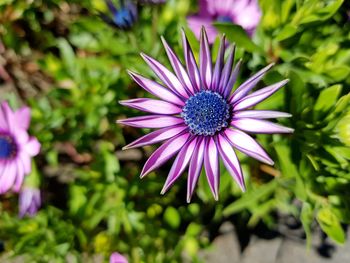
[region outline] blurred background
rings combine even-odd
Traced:
[[[228,41],[237,43],[236,60],[243,58],[243,64],[238,81],[240,83],[272,61],[277,64],[260,83],[259,88],[289,77],[290,82],[273,96],[259,105],[257,109],[272,109],[292,113],[293,117],[280,123],[296,129],[293,135],[255,135],[276,163],[271,167],[239,153],[248,191],[243,193],[222,166],[219,202],[213,199],[204,175],[201,175],[191,203],[186,202],[186,173],[163,197],[160,193],[172,162],[141,180],[139,176],[144,163],[156,147],[152,146],[123,151],[122,147],[150,131],[116,124],[116,120],[139,115],[138,111],[121,106],[119,100],[149,96],[126,74],[129,69],[151,78],[153,74],[138,54],[143,51],[170,67],[160,39],[161,34],[169,42],[182,60],[181,27],[185,30],[197,58],[199,45],[187,22],[187,17],[199,12],[198,2],[194,0],[141,1],[132,3],[138,14],[126,23],[117,23],[112,9],[103,0],[0,0],[0,101],[8,101],[14,110],[26,104],[32,111],[30,134],[37,137],[42,146],[40,154],[33,159],[33,168],[24,185],[34,183],[41,193],[41,204],[36,215],[18,217],[18,193],[9,192],[0,196],[0,262],[108,262],[111,253],[116,251],[122,254],[131,262],[333,262],[346,262],[350,257],[350,245],[346,242],[350,217],[350,3],[346,0],[259,0],[262,17],[253,35],[248,34],[241,26],[231,22],[212,22],[218,32],[226,34]],[[119,9],[126,5],[125,1],[111,1]],[[218,46],[217,39],[212,45],[214,60]]]

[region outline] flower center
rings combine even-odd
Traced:
[[[226,16],[218,16],[216,20],[219,22],[228,22],[232,23],[233,22],[231,18],[232,17]]]
[[[211,91],[206,90],[197,93],[189,98],[186,102],[185,106],[183,107],[181,115],[189,128],[192,134],[197,135],[202,135],[206,136],[215,134],[215,132],[219,131],[223,128],[228,126],[228,120],[230,117],[229,109],[230,110],[229,106],[223,97],[219,94]]]
[[[16,155],[17,151],[17,146],[15,142],[12,137],[6,134],[1,134],[0,132],[0,160],[3,159],[10,159],[14,157]]]
[[[133,15],[131,11],[126,7],[121,8],[123,9],[118,10],[118,11],[114,16],[114,20],[117,25],[121,27],[130,27],[133,23]]]

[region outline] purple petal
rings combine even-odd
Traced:
[[[133,99],[129,100],[119,101],[120,104],[143,111],[158,114],[163,114],[168,115],[177,114],[181,113],[182,109],[180,107],[168,102],[153,99],[145,98],[136,98],[138,99]]]
[[[31,171],[31,160],[30,156],[26,153],[22,152],[19,157],[20,162],[21,161],[23,169],[25,175],[29,174]]]
[[[3,175],[0,179],[0,194],[6,193],[13,185],[15,181],[17,173],[17,170],[15,162],[9,161],[5,167],[2,174]]]
[[[3,104],[6,102],[3,102],[0,106],[0,130],[8,130],[8,125],[6,116],[5,112],[3,108]]]
[[[230,103],[232,104],[244,97],[250,90],[254,88],[259,81],[263,78],[267,71],[271,69],[274,64],[275,63],[271,63],[271,64],[267,66],[255,74],[238,87],[232,95],[230,99]]]
[[[213,77],[211,85],[211,89],[214,91],[218,91],[219,86],[220,82],[221,74],[224,62],[225,46],[226,45],[225,41],[225,36],[222,36],[220,43],[220,46],[218,52],[215,66],[214,70]]]
[[[268,121],[255,119],[245,118],[241,118],[237,119],[233,119],[231,123],[231,125],[232,125],[237,128],[248,132],[255,133],[267,134],[272,133],[291,133],[295,130],[294,129],[282,126]]]
[[[166,67],[154,59],[150,57],[145,54],[141,53],[141,56],[163,83],[168,87],[176,94],[178,94],[184,98],[188,98],[189,96],[185,89],[181,83],[173,73],[169,71]]]
[[[191,16],[187,17],[187,22],[189,27],[193,32],[197,39],[200,39],[200,35],[201,29],[204,25],[208,38],[208,42],[211,44],[214,43],[218,33],[216,29],[213,25],[213,21],[211,18],[203,17],[205,16],[193,15],[195,16]]]
[[[242,61],[243,60],[239,60],[234,69],[233,72],[232,72],[227,84],[222,93],[223,93],[223,95],[226,99],[229,96],[232,89],[237,79],[238,73],[239,75],[240,68]]]
[[[219,134],[217,138],[217,145],[223,162],[230,174],[233,178],[238,184],[243,191],[245,191],[244,176],[243,178],[241,167],[238,159],[237,158],[236,154],[229,142],[225,139],[225,137]]]
[[[199,57],[200,73],[202,82],[204,85],[205,89],[209,89],[211,84],[212,78],[212,63],[210,49],[206,32],[204,28],[205,27],[202,27],[200,39],[200,52]]]
[[[187,73],[179,59],[172,49],[170,47],[166,41],[162,36],[161,38],[167,54],[176,75],[184,87],[188,89],[186,90],[192,95],[194,94],[195,90],[189,77]]]
[[[225,86],[226,87],[232,70],[235,53],[235,45],[232,45],[231,49],[230,47],[230,52],[227,60],[225,64],[222,72],[218,91],[222,94],[224,90]]]
[[[141,178],[145,176],[163,164],[179,151],[184,145],[187,141],[189,137],[189,133],[185,132],[166,142],[157,149],[150,157],[146,162],[141,173]]]
[[[13,112],[6,101],[1,104],[2,110],[6,120],[7,124],[8,130],[13,132],[14,131],[16,130],[16,122],[14,117],[14,113]]]
[[[202,169],[203,160],[204,158],[205,140],[204,140],[200,138],[193,153],[190,163],[188,175],[187,188],[187,202],[189,203],[193,194],[199,176]]]
[[[226,129],[225,132],[226,137],[233,146],[234,147],[245,154],[265,163],[272,165],[274,164],[273,160],[271,159],[265,151],[252,137],[241,131],[234,129]]]
[[[122,255],[116,252],[115,252],[111,254],[110,258],[109,263],[128,263],[127,259]]]
[[[237,118],[248,118],[261,119],[278,118],[287,117],[291,117],[292,115],[288,113],[276,111],[260,110],[246,110],[242,111],[238,111],[234,113],[234,117]]]
[[[20,128],[27,130],[29,127],[31,116],[31,112],[30,108],[26,107],[22,107],[14,113],[16,120],[17,126]]]
[[[37,139],[34,137],[29,137],[29,139],[24,146],[24,148],[26,152],[29,156],[35,156],[39,153],[41,146]]]
[[[135,82],[147,91],[155,96],[160,98],[166,101],[173,103],[177,105],[184,106],[185,102],[173,92],[170,90],[165,88],[158,83],[135,73],[128,71],[129,75],[133,78]]]
[[[17,164],[17,173],[16,180],[15,180],[13,189],[15,192],[19,192],[20,189],[23,183],[24,175],[25,175],[24,172],[23,165],[21,161],[20,160]]]
[[[233,108],[235,111],[245,109],[255,105],[269,97],[278,90],[286,84],[289,80],[284,80],[279,82],[259,90],[251,94],[244,97],[236,103],[234,107]]]
[[[118,123],[134,127],[143,128],[162,128],[171,126],[184,123],[182,118],[175,117],[171,116],[161,115],[151,115],[147,116],[143,116],[130,118],[123,120],[118,120],[117,123]]]
[[[187,141],[187,143],[183,146],[181,150],[178,154],[173,164],[166,181],[163,188],[160,194],[164,194],[183,172],[187,166],[189,162],[194,150],[196,146],[197,140],[195,137],[193,140]]]
[[[219,177],[219,167],[218,150],[215,142],[213,138],[211,136],[210,138],[206,138],[206,142],[204,156],[204,165],[208,182],[213,195],[215,200],[218,200]]]
[[[154,144],[168,139],[174,137],[184,131],[188,127],[185,125],[179,125],[179,126],[163,128],[150,133],[138,139],[124,147],[123,146],[123,150],[133,148]]]

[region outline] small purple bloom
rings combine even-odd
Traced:
[[[100,13],[100,17],[108,24],[124,30],[131,28],[136,21],[138,16],[137,12],[137,8],[136,6],[132,1],[128,0],[120,0],[119,3],[119,8],[116,7],[111,0],[105,0],[107,6],[110,12],[110,15],[104,14],[105,13]]]
[[[120,254],[116,252],[115,252],[111,254],[110,259],[110,263],[128,263],[127,259],[123,256]]]
[[[29,187],[25,187],[20,191],[19,198],[19,215],[21,218],[27,215],[31,217],[35,215],[36,215],[37,212],[41,205],[41,197],[40,190],[36,188]]]
[[[261,11],[257,0],[200,0],[199,7],[199,14],[188,17],[187,21],[189,26],[199,40],[200,35],[201,27],[204,26],[207,32],[209,43],[213,43],[217,35],[217,29],[213,26],[213,22],[228,22],[242,26],[251,37],[254,33],[256,28],[259,23],[261,16]]]
[[[6,101],[0,104],[0,194],[2,194],[13,188],[14,191],[18,192],[23,182],[24,176],[31,172],[31,158],[39,153],[40,145],[36,138],[29,136],[27,132],[30,122],[30,110],[27,106],[13,112]]]
[[[215,199],[218,200],[219,176],[219,155],[233,179],[245,190],[244,178],[234,148],[254,158],[270,165],[275,164],[261,146],[250,136],[246,133],[290,133],[294,130],[277,124],[264,119],[284,117],[290,117],[290,114],[276,111],[252,110],[250,108],[269,97],[286,84],[289,80],[284,80],[249,94],[270,68],[272,64],[264,68],[244,82],[232,94],[231,91],[236,81],[241,63],[233,64],[235,48],[231,48],[226,63],[224,59],[226,47],[224,36],[222,37],[216,63],[212,65],[210,49],[205,29],[201,29],[199,63],[198,67],[184,31],[182,37],[185,61],[185,66],[163,38],[163,43],[174,72],[172,72],[156,60],[144,54],[140,54],[163,84],[153,81],[130,71],[131,77],[144,89],[160,99],[139,98],[119,102],[126,106],[150,113],[149,115],[121,120],[117,122],[127,125],[140,128],[155,128],[159,129],[144,136],[124,147],[126,149],[153,144],[165,141],[150,157],[145,164],[141,173],[141,178],[152,172],[174,156],[176,157],[161,193],[164,194],[185,170],[188,165],[188,177],[187,200],[189,203],[203,165],[205,170],[208,182]]]

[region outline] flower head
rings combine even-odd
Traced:
[[[110,263],[128,263],[127,259],[123,256],[120,254],[116,252],[115,252],[111,254],[110,259]]]
[[[186,69],[166,41],[162,39],[166,51],[175,74],[154,59],[144,54],[142,56],[146,62],[163,83],[163,85],[135,73],[130,72],[131,77],[143,88],[161,100],[143,98],[121,101],[121,104],[147,112],[152,114],[118,121],[123,124],[140,128],[158,128],[159,130],[150,133],[138,139],[125,147],[126,149],[143,146],[165,141],[150,157],[144,165],[141,175],[143,177],[162,165],[172,157],[176,157],[164,186],[162,193],[166,192],[169,188],[188,166],[188,182],[187,201],[189,202],[203,165],[205,169],[208,182],[215,199],[218,199],[219,177],[219,155],[232,176],[244,191],[245,186],[241,168],[233,147],[242,152],[254,158],[271,165],[273,161],[256,141],[246,133],[290,133],[294,130],[265,120],[270,118],[285,117],[291,117],[288,113],[273,111],[252,110],[248,109],[270,96],[287,83],[288,80],[284,80],[249,94],[249,93],[273,65],[269,65],[242,83],[231,95],[231,91],[236,81],[241,63],[239,61],[234,67],[234,46],[232,47],[226,62],[223,61],[226,47],[224,37],[222,38],[215,65],[212,68],[211,54],[206,33],[203,27],[201,32],[200,43],[199,66],[197,64],[184,32],[182,32],[184,54],[186,65]]]
[[[0,195],[6,192],[12,187],[14,191],[18,192],[23,182],[24,176],[30,173],[31,169],[31,158],[39,153],[40,148],[40,144],[37,139],[28,135],[27,130],[29,128],[30,118],[30,108],[24,107],[14,112],[10,108],[6,101],[0,105]]]
[[[32,217],[32,216],[36,215],[37,212],[41,205],[41,197],[40,190],[36,188],[29,187],[25,187],[20,191],[19,198],[19,215],[21,218],[27,215]]]
[[[203,25],[206,29],[208,36],[209,43],[213,43],[218,33],[212,23],[215,22],[228,22],[242,26],[251,37],[259,23],[261,16],[261,11],[258,4],[258,0],[200,0],[199,7],[200,9],[198,14],[188,17],[187,21],[189,26],[194,33],[199,39],[201,28]]]
[[[101,18],[107,23],[112,26],[114,26],[121,29],[127,29],[131,28],[136,21],[137,19],[137,8],[135,4],[131,1],[129,0],[120,0],[119,3],[119,8],[116,7],[111,0],[105,0],[105,1],[110,13],[110,15],[104,14],[105,13],[100,13]]]

